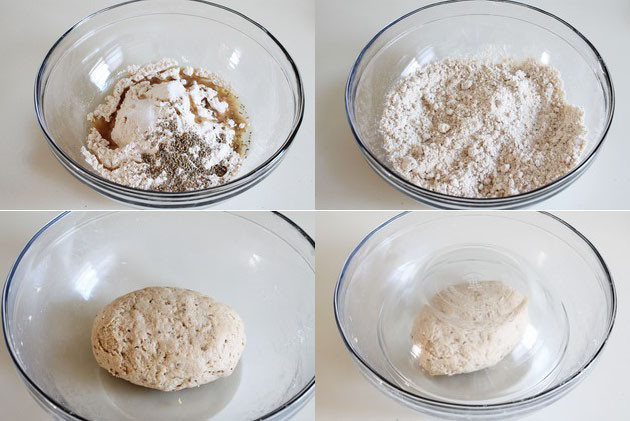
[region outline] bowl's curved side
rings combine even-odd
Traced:
[[[2,327],[4,339],[9,354],[21,378],[27,386],[28,390],[40,407],[50,414],[69,420],[89,421],[74,414],[63,406],[56,402],[43,391],[26,373],[17,359],[12,336],[10,334],[9,320],[7,312],[7,308],[9,301],[9,294],[13,278],[18,267],[24,256],[32,246],[35,241],[49,228],[63,218],[67,216],[70,212],[66,211],[53,219],[41,228],[28,242],[18,256],[9,273],[5,282],[2,295]]]
[[[89,186],[110,199],[129,205],[141,208],[170,209],[196,208],[210,206],[233,197],[253,187],[263,180],[278,166],[285,156],[286,151],[276,157],[275,161],[271,162],[268,166],[261,169],[257,176],[234,182],[227,188],[222,188],[226,185],[214,187],[212,191],[201,194],[197,192],[165,193],[146,191],[131,191],[125,186],[112,185],[101,181],[98,176],[88,173],[82,176],[77,172],[83,171],[65,156],[57,153],[57,149],[52,147],[49,142],[54,155],[64,167],[76,178],[81,182]]]
[[[287,402],[280,407],[258,419],[260,420],[286,420],[291,418],[311,400],[315,394],[315,377],[314,374],[310,381]],[[288,217],[280,212],[274,211],[272,213],[291,226],[315,251],[315,242],[313,238],[296,223]]]
[[[399,177],[393,177],[390,171],[363,148],[361,148],[362,155],[372,169],[391,185],[406,195],[426,204],[439,209],[514,209],[532,205],[540,202],[561,192],[577,180],[593,163],[599,152],[590,155],[583,165],[568,176],[558,180],[552,184],[547,185],[535,190],[512,197],[518,197],[518,201],[506,200],[506,198],[492,198],[478,199],[446,196],[409,183]],[[422,189],[422,193],[417,192]]]

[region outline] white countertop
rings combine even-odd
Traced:
[[[318,0],[316,20],[317,102],[316,185],[316,205],[318,209],[421,209],[427,207],[395,189],[372,170],[364,159],[349,129],[344,108],[344,87],[351,68],[360,51],[379,30],[405,13],[433,2],[428,0],[402,0],[392,1],[370,0]],[[572,185],[554,197],[533,206],[538,209],[630,209],[630,174],[627,170],[627,161],[630,154],[630,145],[627,134],[630,130],[630,121],[627,117],[630,111],[630,57],[627,44],[630,37],[630,3],[626,0],[524,0],[524,2],[545,9],[569,22],[586,36],[596,47],[606,62],[613,78],[617,100],[614,120],[602,150],[591,167]]]
[[[317,212],[317,242],[316,267],[317,279],[316,300],[317,304],[316,323],[317,346],[316,350],[317,382],[317,419],[324,421],[364,421],[392,420],[405,421],[428,419],[389,398],[374,387],[364,378],[343,344],[334,320],[332,304],[334,286],[346,258],[362,238],[378,225],[393,216],[396,212]],[[523,419],[525,421],[553,421],[557,420],[590,421],[594,420],[619,421],[630,419],[630,393],[626,380],[630,374],[630,361],[627,354],[630,343],[630,308],[625,304],[630,293],[630,270],[627,253],[627,240],[630,236],[630,212],[605,213],[599,212],[553,212],[558,216],[566,220],[590,239],[603,256],[616,282],[619,303],[616,321],[610,339],[599,360],[585,379],[577,387],[555,403]]]
[[[0,419],[10,421],[18,420],[43,421],[51,419],[38,405],[28,392],[26,387],[19,376],[7,351],[5,342],[2,338],[0,342]],[[34,234],[44,225],[58,214],[57,212],[0,212],[0,231],[2,235],[0,241],[0,277],[5,278],[19,253]],[[282,212],[304,229],[309,235],[314,236],[315,230],[315,223],[314,212]],[[311,399],[301,411],[294,417],[292,421],[313,421],[315,417],[315,399]],[[209,212],[208,217],[213,217]]]
[[[3,2],[0,18],[0,54],[3,64],[0,73],[0,126],[4,129],[0,147],[0,166],[2,170],[0,181],[0,209],[119,209],[127,207],[99,194],[73,177],[54,157],[39,126],[34,112],[33,97],[34,82],[40,66],[48,50],[59,37],[76,22],[91,13],[122,1],[114,0],[70,0],[48,1],[26,0]],[[306,104],[303,122],[298,134],[283,161],[268,177],[243,194],[216,205],[212,209],[314,209],[314,203],[314,44],[314,3],[310,0],[218,0],[218,2],[241,12],[263,25],[285,46],[297,64],[305,85]]]

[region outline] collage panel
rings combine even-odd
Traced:
[[[630,62],[618,54],[630,33],[627,2],[620,0],[596,2],[564,0],[492,1],[433,1],[317,0],[317,209],[354,209],[501,208],[624,210],[630,207],[625,159],[630,147],[624,140],[624,116],[629,88],[626,77]]]
[[[122,1],[112,0],[63,0],[59,3],[30,1],[4,3],[1,32],[4,60],[14,64],[3,69],[4,91],[0,103],[6,112],[2,119],[8,135],[0,147],[1,164],[7,176],[0,181],[0,209],[102,209],[211,207],[240,210],[314,209],[314,57],[314,0],[274,0],[271,5],[253,0],[229,0],[218,4],[202,1],[176,0]],[[34,22],[38,29],[24,35],[24,15]]]
[[[330,212],[317,213],[318,241],[316,269],[317,335],[317,420],[507,420],[558,420],[627,419],[629,408],[621,382],[630,367],[626,359],[628,314],[622,301],[628,293],[626,239],[630,232],[629,212],[453,212],[449,211],[383,212]]]
[[[175,420],[314,419],[314,285],[314,213],[225,212],[71,212],[67,213],[7,212],[0,214],[2,233],[2,270],[9,274],[3,292],[2,315],[6,349],[0,353],[2,368],[0,388],[3,392],[2,419],[127,420]]]

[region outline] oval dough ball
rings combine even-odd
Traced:
[[[103,308],[94,321],[91,338],[93,353],[98,364],[113,375],[138,385],[165,391],[172,391],[201,385],[232,374],[239,360],[246,342],[243,323],[239,315],[230,307],[198,292],[185,289],[168,287],[149,287],[121,296]]]
[[[526,298],[513,288],[498,281],[485,281],[472,283],[458,284],[444,289],[432,298],[429,305],[423,307],[415,322],[412,333],[412,343],[419,348],[419,363],[421,368],[430,375],[450,375],[474,372],[495,365],[512,352],[521,339],[529,321]]]

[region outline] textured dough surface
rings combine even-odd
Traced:
[[[526,297],[513,288],[499,281],[485,281],[481,282],[458,284],[442,290],[432,298],[429,304],[423,307],[415,322],[412,333],[412,343],[420,349],[419,359],[420,367],[430,375],[452,375],[472,372],[493,366],[509,355],[519,342],[529,322]]]
[[[129,293],[116,299],[101,310],[94,322],[91,335],[93,353],[98,364],[113,375],[138,385],[165,391],[172,391],[201,385],[232,374],[239,360],[246,342],[243,323],[236,311],[228,306],[200,293],[186,289],[167,287],[149,287]]]

